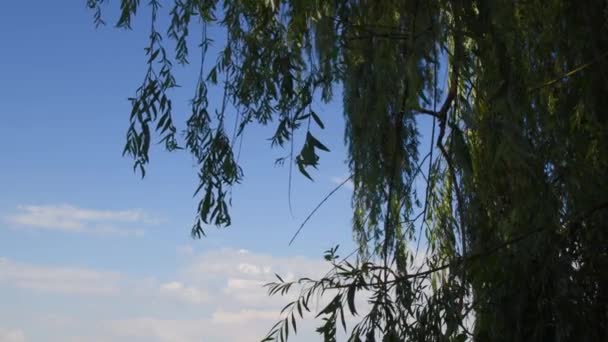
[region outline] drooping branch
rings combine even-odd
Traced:
[[[542,83],[529,89],[530,92],[540,89],[544,87],[550,86],[564,79],[572,76],[578,73],[608,57],[608,51],[606,51],[600,55],[593,60],[584,64],[580,65],[572,70],[560,75],[553,79]]]
[[[454,166],[451,158],[444,146],[443,141],[448,120],[448,112],[452,107],[452,103],[456,100],[458,89],[460,60],[462,53],[462,38],[458,32],[454,36],[454,60],[452,64],[452,75],[450,81],[450,85],[447,97],[438,113],[439,125],[439,135],[436,143],[443,156],[446,161],[456,194],[458,217],[459,215],[462,255],[466,255],[466,245],[464,215],[464,202]]]
[[[401,276],[388,281],[390,283],[395,283],[412,279],[425,277],[432,274],[449,268],[458,267],[468,262],[492,255],[508,247],[516,244],[544,231],[554,228],[553,226],[544,226],[536,228],[482,251],[466,256],[462,256],[454,260],[426,270]],[[564,226],[567,229],[581,229],[581,225],[576,225],[598,211],[608,209],[608,201],[605,201],[587,210],[573,216]],[[367,283],[366,286],[370,287],[379,286],[384,286],[384,283]],[[334,289],[345,287],[340,285],[331,288]]]

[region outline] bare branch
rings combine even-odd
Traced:
[[[434,273],[440,271],[453,267],[459,266],[467,262],[471,261],[494,254],[505,248],[520,242],[536,234],[552,228],[552,226],[545,226],[530,230],[502,243],[498,244],[493,247],[477,253],[462,257],[459,257],[454,260],[429,269],[424,271],[408,274],[388,281],[388,283],[395,283],[411,279],[424,277]],[[575,227],[575,224],[588,217],[599,210],[608,209],[608,201],[599,204],[585,211],[573,216],[571,220],[565,225],[567,229],[580,227]],[[384,282],[382,283],[367,283],[366,286],[370,287],[381,286],[385,286]],[[340,285],[332,287],[332,289],[337,288],[347,287],[347,285]]]
[[[439,113],[433,110],[426,109],[422,108],[415,108],[411,110],[417,113],[429,115],[435,118],[439,118]]]
[[[306,224],[310,219],[316,212],[332,195],[349,181],[354,177],[352,175],[347,178],[324,197],[322,201],[313,209],[302,223],[292,237],[288,245],[291,245]]]

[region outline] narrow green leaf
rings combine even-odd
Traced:
[[[325,127],[319,116],[313,111],[311,111],[311,113],[312,117],[317,124],[321,129],[324,129]]]
[[[356,315],[357,313],[355,306],[355,301],[354,303],[355,298],[356,288],[354,284],[353,284],[348,288],[347,293],[347,301],[351,314]]]
[[[294,334],[297,334],[297,329],[295,315],[291,315],[292,327],[293,325]]]

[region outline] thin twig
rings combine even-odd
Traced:
[[[414,178],[418,176],[418,174],[421,174],[426,183],[428,183],[428,176],[426,175],[422,172],[422,168],[424,164],[429,157],[432,159],[432,145],[431,147],[431,151],[429,151],[422,160],[422,161],[418,163],[416,170],[413,175],[412,178]]]
[[[390,280],[389,283],[394,283],[415,278],[425,277],[436,272],[460,265],[466,262],[474,260],[491,255],[505,248],[522,241],[536,234],[545,231],[553,226],[545,226],[531,230],[516,237],[499,244],[493,247],[477,253],[457,258],[453,261],[431,268],[427,270],[409,274]],[[608,209],[608,201],[599,204],[581,213],[574,216],[565,226],[567,228],[572,228],[577,223],[591,215],[597,211],[604,209]],[[370,287],[384,285],[379,283],[367,283],[366,285]]]
[[[572,76],[581,71],[597,63],[608,56],[608,50],[593,60],[587,63],[581,65],[570,71],[563,74],[559,76],[554,79],[544,82],[543,83],[529,89],[530,92],[537,90],[544,87],[550,86],[560,81],[565,78]]]
[[[414,108],[413,111],[422,114],[426,114],[431,116],[434,118],[439,118],[439,115],[435,109],[433,110],[426,109],[422,108]]]
[[[434,83],[433,88],[433,113],[436,115],[433,115],[432,128],[430,144],[429,150],[428,154],[430,157],[427,174],[427,177],[430,178],[432,170],[433,160],[433,153],[435,141],[435,134],[437,115],[436,117],[437,103],[437,76],[438,70],[437,66],[438,62],[437,61],[434,65],[433,79]],[[426,221],[426,214],[428,209],[428,205],[430,197],[430,187],[431,185],[427,179],[426,183],[424,208],[421,214],[425,215],[420,226],[419,230],[414,258],[417,258],[419,250],[423,229],[424,224]],[[437,49],[434,49],[435,57],[437,60]]]
[[[332,195],[349,181],[351,180],[353,176],[351,175],[342,182],[337,186],[323,198],[323,200],[313,209],[302,223],[294,234],[290,241],[288,245],[291,245],[295,239],[299,234],[303,228],[310,219],[316,212]]]
[[[457,61],[460,55],[460,37],[455,35],[455,47],[454,58],[455,60],[452,67],[452,77],[450,83],[450,89],[447,97],[439,113],[440,129],[437,145],[447,163],[448,169],[451,176],[456,195],[458,216],[460,220],[460,229],[462,254],[464,255],[466,251],[464,231],[464,216],[463,207],[464,203],[453,163],[443,144],[443,139],[448,119],[448,112],[457,96],[459,77]]]

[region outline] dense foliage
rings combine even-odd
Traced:
[[[331,100],[337,88],[342,90],[348,160],[355,188],[353,196],[353,230],[360,247],[352,261],[339,259],[332,248],[325,257],[335,267],[323,278],[269,284],[271,294],[298,291],[301,295],[284,309],[285,319],[270,329],[268,340],[286,340],[318,294],[324,294],[328,304],[318,315],[323,319],[318,330],[326,341],[334,341],[346,313],[357,313],[356,296],[368,298],[369,306],[358,314],[358,324],[348,328],[349,341],[520,341],[608,340],[608,76],[608,3],[603,0],[574,1],[310,0],[185,0],[159,1],[121,0],[117,26],[129,28],[136,11],[150,10],[152,22],[147,57],[148,70],[133,99],[125,153],[133,157],[143,176],[152,139],[160,138],[169,150],[185,148],[195,156],[200,168],[200,204],[192,234],[201,237],[205,225],[230,225],[228,189],[244,177],[234,153],[235,143],[250,124],[276,125],[272,143],[292,151],[286,161],[296,166],[304,176],[319,163],[319,151],[329,151],[313,134],[323,128],[324,113],[315,113],[311,106],[313,99]],[[190,29],[203,29],[202,54],[210,44],[205,29],[211,25],[227,33],[216,65],[201,71],[183,141],[172,119],[171,89],[177,85],[172,72],[175,63],[188,64]],[[431,148],[427,151],[420,150],[418,117],[432,116]],[[214,84],[225,89],[221,108],[208,108],[207,89]],[[238,124],[234,133],[226,129],[226,108],[236,108]],[[102,0],[87,0],[98,24],[103,24]],[[293,132],[305,130],[305,143],[294,150]],[[422,178],[427,191],[417,195],[414,183]],[[158,16],[169,15],[169,27],[160,27]],[[411,248],[423,240],[424,252]]]

